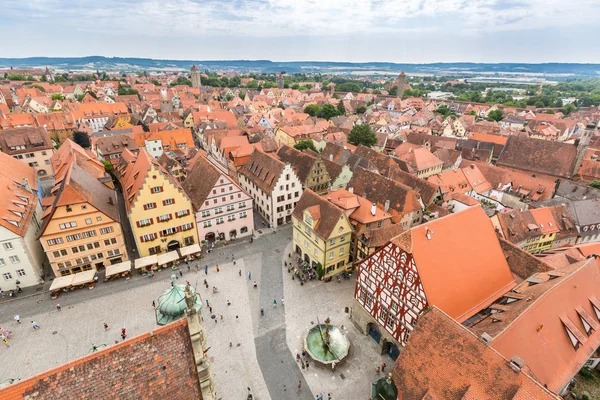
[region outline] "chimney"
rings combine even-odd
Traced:
[[[114,201],[112,197],[113,196],[109,197],[107,202],[109,203],[107,204],[114,205]]]
[[[475,167],[475,165],[474,164],[470,164],[471,169],[474,169]]]
[[[480,341],[487,345],[490,345],[493,339],[490,335],[485,332],[483,333],[482,333],[480,337],[479,336]]]
[[[384,204],[384,212],[388,212],[388,211],[390,207],[390,201],[388,200],[386,200]]]
[[[513,356],[509,362],[509,366],[516,372],[520,372],[524,367],[526,364],[524,360],[517,356]]]
[[[348,192],[353,193],[354,192],[354,188],[352,187],[350,187],[346,190],[348,190]]]
[[[330,154],[329,157],[329,161],[333,162],[333,154]]]
[[[366,198],[366,192],[363,192],[362,195],[363,198]]]
[[[371,212],[371,213],[374,217],[376,214],[377,209],[376,204],[377,203],[372,203]]]

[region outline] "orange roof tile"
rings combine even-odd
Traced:
[[[429,304],[437,306],[452,317],[462,322],[488,306],[516,285],[491,222],[480,206],[473,206],[463,211],[446,216],[412,228],[392,240],[393,243],[413,255]]]

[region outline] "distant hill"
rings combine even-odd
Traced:
[[[132,58],[89,56],[72,58],[39,57],[23,58],[0,58],[0,69],[8,68],[43,67],[49,66],[54,69],[68,71],[90,71],[101,70],[122,72],[148,70],[187,70],[195,63],[202,69],[226,71],[255,72],[274,73],[284,71],[288,73],[311,73],[320,72],[324,73],[366,75],[379,74],[396,74],[402,71],[409,73],[424,73],[442,75],[483,75],[494,76],[494,74],[517,76],[523,74],[533,74],[560,79],[571,77],[600,77],[600,64],[551,63],[535,64],[513,63],[461,63],[404,64],[381,62],[356,63],[346,62],[317,62],[309,61],[287,62],[275,62],[267,60],[163,60],[144,58]]]

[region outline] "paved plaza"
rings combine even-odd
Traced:
[[[245,399],[249,386],[257,399],[314,399],[315,394],[331,392],[334,399],[369,399],[370,382],[381,376],[374,368],[383,361],[392,366],[391,358],[376,354],[376,344],[367,336],[361,335],[351,322],[344,308],[352,306],[354,280],[333,281],[328,283],[312,281],[301,286],[297,280],[292,280],[283,264],[291,250],[291,227],[287,226],[274,233],[268,229],[252,243],[242,242],[219,248],[200,261],[201,268],[198,273],[184,269],[184,276],[177,283],[188,281],[197,288],[203,302],[202,312],[218,399]],[[154,279],[135,275],[132,279],[100,283],[92,290],[79,290],[62,295],[56,300],[51,300],[47,292],[0,304],[0,327],[6,327],[14,331],[9,347],[0,347],[0,382],[10,378],[25,378],[89,353],[93,345],[111,344],[120,339],[121,328],[126,328],[129,338],[156,328],[154,311],[151,305],[170,285],[171,269],[158,272]],[[350,353],[346,360],[339,364],[335,372],[311,362],[308,370],[300,368],[294,357],[302,349],[302,336],[318,318],[322,321],[329,316],[336,326],[343,326],[351,342]],[[17,313],[21,316],[22,324],[18,326],[12,317]],[[42,327],[35,332],[30,325],[33,319]],[[210,303],[216,318],[212,319],[205,301]],[[203,266],[209,265],[208,275],[204,275]],[[57,301],[63,307],[60,312],[55,309]],[[104,331],[103,322],[108,322],[109,330]],[[212,293],[212,286],[218,287],[218,293]],[[297,388],[299,380],[303,384],[300,392]],[[208,290],[203,283],[205,278],[209,284]],[[218,273],[214,267],[217,263],[221,269]],[[266,315],[259,314],[262,306]]]

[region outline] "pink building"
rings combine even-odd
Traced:
[[[199,241],[206,240],[211,242],[217,239],[228,240],[249,236],[253,234],[253,199],[237,185],[231,178],[216,167],[199,152],[189,164],[187,176],[182,185],[192,203],[196,217]]]

